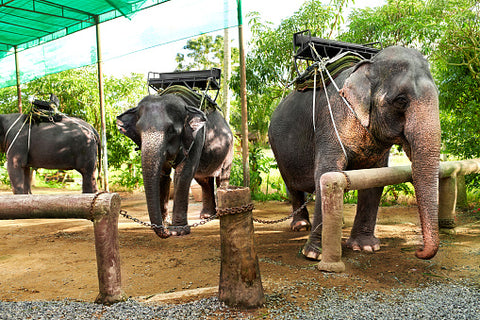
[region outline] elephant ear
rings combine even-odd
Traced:
[[[340,91],[340,95],[344,97],[351,105],[361,123],[364,127],[368,127],[370,120],[371,90],[371,82],[369,78],[370,69],[372,61],[368,60],[364,60],[355,65],[351,74],[346,80],[343,87]]]
[[[207,120],[205,113],[196,107],[185,105],[185,108],[187,112],[187,116],[185,120],[185,128],[183,137],[182,141],[184,150],[189,150],[195,139],[197,134],[201,128],[203,128]]]
[[[117,117],[117,126],[118,130],[134,141],[138,146],[141,149],[141,138],[139,133],[137,130],[136,125],[138,118],[138,107],[135,107],[128,110],[123,113]]]

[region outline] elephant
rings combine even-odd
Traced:
[[[316,91],[316,102],[314,111],[312,107],[313,98],[312,91],[292,91],[274,110],[269,128],[269,141],[282,176],[289,191],[293,209],[299,211],[294,216],[290,225],[293,230],[312,229],[302,251],[307,259],[319,260],[321,252],[321,230],[322,218],[320,180],[321,175],[327,172],[384,167],[388,166],[389,152],[393,145],[401,145],[412,164],[412,182],[415,190],[423,238],[423,247],[418,249],[415,254],[418,258],[429,259],[435,256],[439,246],[438,221],[438,197],[441,132],[439,117],[438,90],[431,75],[428,62],[417,50],[393,45],[382,50],[369,60],[363,60],[340,73],[335,80],[337,88],[332,83],[328,84],[326,90],[330,99],[331,115],[323,87]],[[374,234],[379,203],[383,191],[381,187],[358,191],[356,214],[351,232],[346,245],[355,251],[373,252],[380,249],[380,241]],[[300,208],[305,201],[306,193],[314,193],[316,198],[312,224],[306,208]]]
[[[49,121],[31,121],[30,115],[18,113],[0,114],[0,151],[6,153],[7,163],[7,169],[14,194],[31,194],[32,168],[40,168],[66,170],[77,170],[82,176],[82,193],[94,193],[98,192],[95,176],[95,172],[97,165],[97,157],[100,153],[100,139],[96,130],[88,123],[80,119],[63,115],[57,115]]]
[[[179,236],[190,233],[187,216],[189,192],[189,187],[194,177],[202,189],[202,209],[199,218],[204,219],[214,216],[216,212],[216,206],[214,193],[215,183],[219,187],[226,187],[229,183],[231,165],[233,157],[233,135],[226,121],[218,110],[214,108],[204,112],[198,108],[201,102],[199,96],[193,97],[175,93],[162,94],[155,94],[144,97],[135,108],[130,109],[117,116],[117,126],[119,130],[134,141],[141,151],[142,170],[149,217],[154,231],[161,238],[166,238],[172,235]],[[170,175],[173,168],[175,170],[174,181],[173,209],[170,226],[166,227],[167,207],[171,180]]]

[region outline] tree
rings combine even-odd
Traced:
[[[378,8],[357,10],[352,13],[348,31],[341,35],[341,40],[360,43],[380,41],[385,45],[402,45],[415,47],[427,55],[432,65],[432,71],[439,89],[442,129],[442,139],[444,143],[445,152],[463,158],[480,157],[480,135],[478,128],[480,97],[480,54],[478,50],[480,43],[480,6],[476,0],[440,0],[434,1],[412,0],[389,0],[387,4]]]
[[[434,77],[439,88],[440,114],[442,129],[443,152],[461,158],[480,158],[480,134],[478,127],[480,116],[480,57],[480,5],[477,0],[438,0],[434,1],[416,0],[389,0],[387,5],[373,9],[356,10],[352,13],[348,31],[341,35],[342,40],[360,43],[376,41],[382,41],[384,45],[403,45],[415,47],[423,52],[429,59]],[[468,179],[479,180],[473,175],[469,175]]]
[[[177,66],[176,71],[203,70],[214,68],[218,68],[225,71],[224,64],[224,37],[218,34],[214,39],[212,35],[202,35],[196,38],[188,40],[186,45],[183,48],[187,53],[177,53],[176,58]],[[238,48],[231,48],[230,53],[230,59],[232,65],[239,62],[239,52]],[[223,100],[221,94],[216,101],[219,106],[223,106]],[[224,115],[229,114],[228,110],[223,110]],[[230,108],[230,106],[224,106],[226,108]],[[224,73],[221,77],[225,77]]]
[[[455,14],[449,17],[446,31],[439,44],[436,55],[435,67],[440,91],[440,100],[443,129],[442,139],[448,152],[462,158],[471,158],[480,157],[480,132],[478,128],[480,117],[480,54],[479,50],[480,44],[480,4],[470,1],[465,7],[456,7]]]
[[[202,35],[196,38],[188,40],[186,45],[182,48],[188,52],[186,54],[177,52],[176,58],[177,66],[176,70],[181,71],[209,69],[214,67],[221,68],[223,63],[223,36],[218,35],[214,38],[210,35]]]
[[[249,130],[252,134],[252,138],[262,144],[266,144],[269,121],[271,115],[283,96],[289,91],[288,85],[297,74],[292,61],[293,50],[292,39],[294,33],[309,29],[313,36],[327,38],[331,37],[339,30],[343,10],[350,1],[346,0],[332,1],[330,5],[326,5],[320,0],[307,0],[292,16],[282,21],[279,26],[275,28],[272,23],[263,21],[257,12],[248,14],[252,36],[250,53],[246,56],[247,82],[247,102],[249,118],[248,122]],[[239,75],[237,70],[232,76],[232,88],[239,96]],[[232,124],[239,131],[240,118],[237,103],[237,112],[232,112]]]

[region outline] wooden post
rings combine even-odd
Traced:
[[[100,194],[56,195],[16,195],[0,196],[0,220],[16,219],[73,218],[87,219],[93,221],[97,262],[97,271],[99,282],[99,294],[96,299],[97,303],[109,304],[126,300],[121,288],[121,279],[118,234],[118,217],[121,206],[121,200],[119,195],[115,193],[102,193]]]
[[[259,268],[258,259],[254,247],[254,229],[251,209],[240,213],[220,215],[221,265],[219,287],[219,300],[232,307],[253,308],[261,306],[264,302],[264,293]],[[251,203],[250,192],[249,188],[228,187],[227,189],[219,189],[217,190],[219,212],[226,209],[242,207]]]
[[[102,212],[95,211],[96,207],[105,207],[101,202],[103,199],[98,198],[91,210],[96,213],[93,218],[97,266],[97,271],[99,283],[99,294],[94,302],[109,305],[117,302],[127,300],[121,289],[121,277],[118,232],[118,217],[121,207],[119,194],[115,194],[118,201],[112,202],[110,210]]]

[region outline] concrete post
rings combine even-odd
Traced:
[[[343,203],[343,196],[347,183],[345,176],[341,173],[337,172],[331,172],[323,174],[320,180],[321,188],[321,196],[323,217],[322,224],[322,255],[317,267],[319,270],[331,272],[341,272],[345,271],[345,264],[341,261],[342,249],[341,245],[342,231]]]
[[[439,228],[453,229],[455,226],[455,212],[457,196],[457,177],[454,173],[453,175],[439,180],[439,209],[438,218]]]

